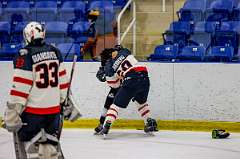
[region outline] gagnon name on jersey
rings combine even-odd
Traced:
[[[32,55],[33,62],[35,63],[46,60],[56,60],[57,58],[57,56],[55,52],[53,51],[49,51],[51,52],[41,52],[34,55]]]

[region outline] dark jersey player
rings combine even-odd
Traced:
[[[96,76],[100,82],[105,82],[110,88],[110,90],[107,96],[105,101],[104,106],[99,119],[99,123],[97,127],[94,130],[96,135],[100,133],[101,133],[102,129],[103,129],[103,125],[105,121],[107,113],[110,107],[113,103],[115,96],[120,88],[121,82],[118,78],[110,78],[106,79],[106,75],[104,69],[104,68],[106,61],[102,60],[101,62],[101,66],[97,72]],[[104,49],[102,53],[103,55],[106,51],[107,55],[109,51],[111,52],[115,50],[113,49]]]
[[[43,26],[37,22],[30,22],[24,29],[23,33],[26,44],[24,48],[20,49],[13,62],[14,67],[13,82],[10,94],[10,99],[7,104],[7,108],[5,112],[4,120],[7,130],[11,132],[17,132],[20,141],[24,143],[26,152],[30,151],[31,144],[36,144],[32,141],[37,141],[38,150],[37,154],[42,158],[54,159],[58,158],[57,148],[59,136],[60,113],[61,109],[60,104],[65,101],[69,84],[66,74],[66,69],[64,68],[63,61],[60,51],[56,48],[50,45],[44,43],[45,34],[45,30]],[[43,133],[46,136],[45,140],[42,140]]]
[[[110,128],[113,122],[117,119],[119,110],[122,108],[126,108],[131,100],[135,101],[137,105],[138,111],[141,116],[144,120],[145,124],[144,131],[148,133],[148,132],[152,132],[157,131],[157,125],[156,121],[151,117],[150,108],[147,102],[148,95],[149,91],[150,83],[148,75],[148,71],[146,67],[138,62],[128,49],[122,48],[117,47],[117,49],[107,51],[102,53],[102,61],[105,61],[104,71],[106,75],[106,79],[108,80],[110,79],[121,80],[122,82],[120,87],[114,98],[113,103],[110,107],[107,112],[106,117],[103,128],[101,132],[103,134],[108,134]]]

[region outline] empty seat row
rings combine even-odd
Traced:
[[[233,31],[238,33],[239,35],[240,33],[240,21],[234,21],[216,22],[198,22],[193,24],[188,22],[177,21],[171,23],[169,29],[165,32],[169,33],[170,32],[175,33],[179,33],[192,34],[197,32],[201,32],[212,33],[216,31],[216,30]]]
[[[173,22],[171,25],[169,30],[163,34],[164,44],[156,47],[154,54],[150,55],[151,60],[168,59],[187,59],[196,60],[203,61],[201,60],[223,59],[228,61],[232,61],[238,55],[240,34],[239,30],[240,24],[239,22],[232,21],[228,22],[224,22],[220,23],[214,22],[200,22],[196,24],[193,29],[190,29],[190,25],[188,26],[189,23],[185,22]]]
[[[234,20],[239,21],[240,19],[240,4],[239,0],[191,0],[187,0],[182,8],[177,12],[179,17],[179,20],[184,21],[205,21],[203,20],[210,21],[223,21]]]
[[[73,59],[73,55],[78,55],[78,60],[82,60],[83,59],[83,55],[81,53],[81,45],[76,43],[61,43],[55,46],[60,50],[65,61],[68,61]],[[5,43],[1,45],[0,50],[0,59],[3,60],[12,60],[13,57],[17,54],[19,49],[23,47],[23,45],[22,44],[10,43]]]
[[[46,30],[46,37],[47,42],[53,43],[72,42],[77,42],[82,43],[86,42],[89,35],[88,31],[90,27],[90,23],[85,21],[79,22],[73,24],[69,24],[61,21],[56,21],[58,22],[48,22],[45,24]],[[11,26],[10,23],[6,22],[0,22],[0,42],[2,43],[15,42],[21,43],[23,41],[23,37],[22,33],[23,29],[26,25],[29,22],[23,22],[17,23]]]
[[[79,18],[86,19],[87,16],[86,16],[89,10],[100,10],[100,15],[105,17],[112,16],[113,18],[114,12],[113,6],[112,2],[108,1],[96,1],[92,2],[88,8],[87,8],[85,3],[80,1],[68,1],[64,2],[61,8],[57,9],[56,6],[56,2],[48,3],[43,2],[41,1],[39,2],[37,1],[34,8],[29,8],[29,3],[24,1],[16,1],[14,2],[10,2],[8,3],[8,7],[3,9],[0,9],[0,20],[2,21],[6,21],[10,19],[13,19],[14,15],[16,18],[16,15],[20,18],[24,19],[26,21],[32,20],[49,21],[61,20],[62,21],[67,21],[74,18],[75,17]]]
[[[174,59],[181,60],[212,61],[230,61],[239,60],[240,36],[240,0],[187,0],[182,8],[178,12],[179,17],[179,21],[172,22],[169,28],[163,35],[163,44],[156,47],[153,54],[150,55],[149,59],[154,60],[170,60]]]
[[[1,4],[1,8],[20,8],[18,7],[27,8],[41,7],[48,8],[61,8],[68,7],[67,3],[70,3],[79,2],[83,3],[88,7],[93,3],[99,2],[100,1],[104,3],[109,3],[113,4],[114,8],[120,8],[124,7],[127,2],[127,0],[18,0],[20,1],[12,0],[5,1],[7,0],[0,2]],[[15,3],[16,2],[18,3]]]
[[[152,61],[179,60],[183,60],[184,61],[188,60],[195,61],[222,61],[227,62],[239,60],[235,55],[234,57],[234,48],[231,46],[215,46],[208,49],[204,47],[200,46],[185,46],[180,53],[177,45],[160,45],[155,48],[154,53],[150,55],[148,59]]]

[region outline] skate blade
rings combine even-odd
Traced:
[[[94,135],[98,136],[102,135],[101,132],[94,132],[93,136]]]
[[[146,132],[146,135],[149,136],[155,136],[154,132]]]
[[[106,140],[107,139],[107,135],[105,134],[103,134],[103,139]]]

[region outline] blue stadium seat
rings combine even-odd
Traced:
[[[57,47],[61,52],[65,61],[72,61],[73,59],[73,55],[76,54],[78,55],[78,60],[81,60],[83,57],[80,50],[82,50],[79,48],[81,48],[79,44],[73,43],[61,43],[57,45]]]
[[[210,60],[214,59],[219,60],[224,60],[231,61],[234,55],[236,55],[238,52],[238,42],[239,44],[238,36],[236,31],[234,31],[233,24],[232,22],[223,22],[220,27],[219,30],[216,30],[212,37],[211,45],[211,49],[208,55],[207,54],[207,59]]]
[[[58,18],[59,20],[67,22],[75,18],[75,19],[84,20],[84,19],[86,12],[86,4],[84,2],[78,1],[68,1],[64,2],[62,6],[59,10],[59,18]]]
[[[67,30],[68,24],[64,22],[59,22],[55,21],[57,22],[47,22],[45,26],[46,28],[46,42],[51,43],[55,43],[53,44],[59,43],[63,43],[65,40],[65,38],[67,34]]]
[[[214,35],[214,39],[212,40],[213,45],[218,46],[232,46],[234,48],[235,52],[236,53],[237,53],[238,47],[238,41],[239,43],[237,32],[234,28],[235,26],[234,27],[234,22],[228,21],[230,22],[222,22],[219,30],[216,31]]]
[[[10,23],[8,22],[0,22],[0,41],[1,43],[5,43],[9,42],[10,36]]]
[[[52,21],[56,21],[57,19],[57,2],[55,1],[36,1],[35,3],[35,7],[34,11],[36,15],[36,17],[35,15],[37,21],[43,21],[41,22]]]
[[[216,30],[220,27],[220,23],[218,22],[197,22],[194,27],[194,32],[201,32],[212,33],[216,31],[214,30]]]
[[[216,0],[211,3],[209,8],[207,8],[205,15],[206,22],[207,21],[226,21],[231,20],[231,14],[233,10],[233,6],[234,4],[232,0]]]
[[[41,1],[45,1],[45,2],[49,1],[56,2],[57,3],[57,7],[61,7],[61,6],[64,1],[65,0],[30,0],[32,3],[34,7],[35,5],[35,3]]]
[[[4,20],[3,19],[3,14],[2,16],[3,12],[2,3],[0,3],[0,21]]]
[[[233,9],[232,14],[232,20],[235,21],[240,21],[240,2],[239,5]]]
[[[190,45],[197,46],[202,46],[206,48],[207,50],[210,47],[211,43],[211,35],[210,33],[202,32],[196,32],[190,36],[188,44],[188,45],[192,46]]]
[[[75,40],[75,42],[81,43],[85,43],[87,41],[88,37],[88,32],[90,24],[89,22],[78,22],[74,24],[71,31],[69,31],[69,35]]]
[[[178,46],[174,45],[160,45],[156,47],[154,53],[150,55],[149,60],[153,61],[170,60],[175,59],[178,52]]]
[[[13,17],[19,17],[17,18],[24,21],[28,21],[31,20],[30,7],[30,3],[25,1],[10,1],[12,2],[8,2],[6,7],[3,11],[2,21],[3,20],[8,21],[13,19]],[[20,21],[16,19],[15,19],[13,20]]]
[[[12,60],[16,54],[17,54],[19,49],[22,48],[22,45],[20,44],[4,43],[0,49],[0,59],[3,60]]]
[[[170,27],[168,31],[176,33],[180,33],[178,32],[183,33],[190,34],[193,30],[193,25],[189,22],[175,21],[176,22],[172,22],[170,25]]]
[[[202,46],[187,46],[183,48],[181,52],[177,55],[177,59],[186,60],[194,60],[201,61],[205,58],[204,57],[206,50],[206,48]]]
[[[129,0],[114,0],[112,1],[115,9],[120,9],[124,7],[128,1]]]
[[[105,12],[112,12],[113,14],[114,10],[113,3],[112,1],[107,1],[95,0],[97,1],[94,0],[89,2],[91,3],[90,4],[88,10],[99,10],[102,14],[105,9]]]
[[[220,46],[215,46],[211,48],[211,50],[207,56],[206,56],[208,61],[232,61],[234,52],[234,48],[230,46],[224,46],[226,47]]]
[[[192,30],[192,25],[188,22],[184,22],[178,21],[180,22],[175,22],[171,23],[169,30],[168,30],[164,33],[163,34],[164,44],[167,45],[178,45],[178,50],[181,51],[181,49],[187,45],[187,41],[193,29]]]
[[[3,8],[6,8],[8,4],[8,3],[12,2],[10,3],[18,1],[22,1],[30,3],[30,7],[31,5],[31,3],[35,0],[0,0],[1,3]]]
[[[23,42],[23,30],[28,23],[29,22],[19,22],[15,23],[15,24],[10,27],[12,27],[11,32],[11,40],[9,40],[13,43],[19,43]]]
[[[240,36],[240,21],[233,21],[231,22],[233,30],[233,31],[237,32]]]
[[[238,50],[238,37],[236,32],[232,31],[226,31],[218,30],[220,31],[216,31],[213,38],[212,39],[212,46],[222,46],[222,47],[226,46],[226,47],[230,46],[234,48],[236,54]]]
[[[204,20],[204,13],[206,8],[206,4],[205,1],[199,0],[187,0],[184,5],[178,12],[178,16],[180,21],[192,21],[197,22],[195,21],[200,21]]]

